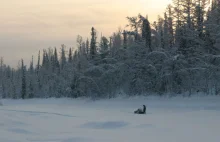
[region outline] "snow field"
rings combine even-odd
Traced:
[[[92,101],[88,99],[44,99],[22,100],[2,100],[3,104],[0,108],[0,142],[123,142],[141,142],[143,141],[156,142],[220,142],[220,136],[219,134],[220,130],[220,98],[216,97],[205,97],[183,98],[178,97],[174,98],[140,97],[134,98],[121,98],[106,100]],[[145,115],[132,114],[134,110],[142,106],[142,104],[147,104],[147,114]]]

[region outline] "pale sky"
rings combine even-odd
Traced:
[[[98,33],[108,37],[120,27],[123,29],[127,23],[126,16],[137,16],[139,12],[143,15],[148,15],[150,21],[156,20],[158,15],[162,16],[166,6],[173,0],[0,0],[0,57],[3,57],[6,64],[16,67],[19,59],[24,58],[26,65],[30,61],[32,54],[36,60],[38,51],[50,47],[55,47],[60,48],[60,44],[64,44],[68,47],[75,47],[76,40],[76,36],[80,35],[85,38],[90,36],[91,27],[93,26],[97,29]]]

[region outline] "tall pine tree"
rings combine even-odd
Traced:
[[[91,32],[91,36],[90,49],[90,54],[92,59],[94,59],[96,55],[97,51],[96,50],[96,32],[94,27],[92,27]]]
[[[26,69],[24,65],[23,58],[21,61],[22,65],[21,66],[22,78],[22,82],[21,95],[22,99],[25,99],[27,96],[26,92],[27,94],[26,89],[27,91],[26,86]]]

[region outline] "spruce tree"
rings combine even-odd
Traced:
[[[166,12],[164,14],[163,31],[163,38],[164,42],[163,40],[163,46],[161,47],[165,47],[163,48],[168,49],[169,45],[171,47],[169,42],[170,42],[171,39],[170,38],[171,36],[169,32],[169,23],[168,18]]]
[[[150,52],[154,51],[152,50],[151,41],[151,30],[150,23],[147,18],[145,22],[146,26],[144,27],[146,27],[145,31],[146,35],[146,46],[149,50],[149,52]]]
[[[49,69],[50,65],[49,55],[48,54],[46,50],[44,50],[43,53],[42,66],[43,68],[48,69]]]
[[[94,28],[95,27],[92,27],[91,32],[91,36],[90,49],[90,54],[92,59],[94,59],[97,51],[96,50],[96,32]]]
[[[29,70],[31,75],[34,73],[33,60],[33,55],[32,57],[32,61],[31,59]]]
[[[124,30],[123,34],[122,32],[123,36],[123,44],[125,50],[127,47],[127,43],[128,45],[127,40],[127,31]]]
[[[89,41],[87,37],[86,44],[86,54],[88,58],[89,52]]]
[[[37,76],[39,74],[40,68],[40,52],[39,50],[38,56],[37,69],[36,68],[37,72]]]
[[[59,71],[60,65],[59,66],[59,61],[57,51],[57,49],[55,47],[54,54],[54,68]]]
[[[142,37],[145,41],[145,47],[150,51],[148,52],[152,52],[152,45],[151,44],[152,42],[151,39],[152,41],[151,36],[151,30],[150,23],[147,18],[146,18],[139,14],[139,17],[140,21],[138,22],[142,21]]]
[[[63,43],[61,46],[61,64],[60,62],[61,66],[62,71],[63,70],[65,65],[66,65],[66,60],[65,49],[65,45]]]
[[[108,54],[108,52],[109,44],[108,46],[109,42],[108,39],[104,36],[102,36],[101,39],[100,46],[100,50],[101,58],[105,58]]]
[[[174,29],[173,24],[173,7],[170,5],[169,4],[167,8],[168,20],[167,18],[168,29],[169,37],[168,35],[169,43],[169,47],[173,47],[174,41],[174,32],[173,27]]]
[[[22,82],[21,95],[22,99],[25,99],[27,97],[26,92],[26,70],[24,65],[23,58],[21,61],[22,65],[21,66],[22,78]]]
[[[71,63],[72,63],[73,58],[72,55],[72,50],[73,49],[69,48],[69,53],[68,62]]]
[[[34,87],[32,81],[31,79],[28,87],[29,88],[29,92],[28,97],[30,98],[34,98]]]
[[[16,87],[13,80],[11,81],[12,87],[12,99],[17,99],[16,91]]]
[[[105,53],[108,49],[108,43],[109,43],[108,39],[104,36],[101,37],[100,47],[100,51],[101,53]]]

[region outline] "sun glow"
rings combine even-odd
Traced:
[[[68,46],[75,46],[76,40],[76,36],[79,34],[85,38],[90,37],[90,32],[92,25],[101,33],[106,36],[110,36],[114,32],[120,27],[124,27],[127,23],[126,16],[136,16],[140,13],[143,15],[148,15],[150,21],[152,22],[157,19],[157,15],[162,15],[166,7],[172,0],[137,0],[139,1],[131,0],[78,0],[39,0],[35,1],[21,0],[9,0],[7,1],[2,1],[0,7],[0,44],[2,42],[0,56],[4,56],[5,61],[7,64],[10,59],[15,65],[21,57],[25,59],[30,59],[32,54],[37,55],[38,50],[52,46],[58,47],[62,44],[66,44]],[[11,50],[15,51],[13,57],[13,60],[11,57]],[[28,51],[25,53],[21,50]]]

